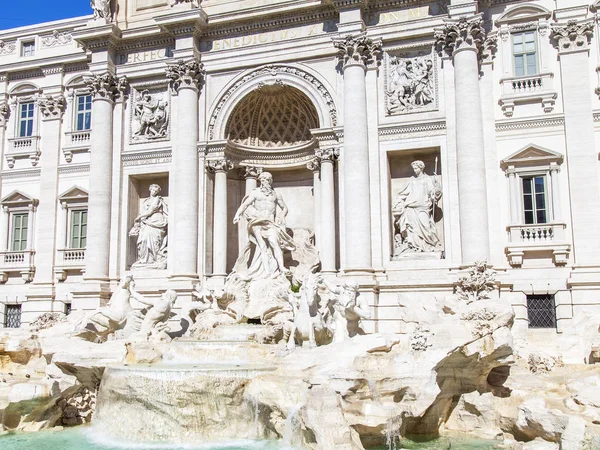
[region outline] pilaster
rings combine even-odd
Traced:
[[[320,252],[322,271],[324,273],[336,273],[336,267],[335,210],[334,164],[339,155],[339,150],[335,148],[327,148],[316,151],[316,157],[320,163],[321,195],[320,203],[321,211],[320,215],[321,219],[321,238]]]
[[[227,172],[233,168],[233,163],[229,160],[224,158],[217,160],[211,160],[207,161],[207,169],[214,174],[214,203],[213,226],[213,278],[224,280],[227,274],[227,229],[228,225],[227,216]]]

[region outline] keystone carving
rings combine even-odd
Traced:
[[[572,51],[588,48],[593,34],[594,25],[592,21],[580,22],[574,19],[568,21],[566,25],[552,25],[551,30],[552,28],[551,38],[555,41],[559,51]]]
[[[436,40],[435,46],[439,53],[447,52],[448,54],[452,55],[457,51],[464,48],[471,48],[478,52],[482,49],[486,37],[486,33],[483,26],[483,21],[481,17],[469,18],[461,18],[457,20],[450,20],[446,21],[444,27],[434,31],[434,36]]]
[[[126,77],[116,77],[108,73],[100,75],[94,74],[84,77],[84,82],[90,90],[91,95],[95,98],[109,99],[109,100],[113,101],[122,96],[128,85],[128,81]]]
[[[333,44],[338,50],[337,58],[342,62],[344,68],[349,65],[361,65],[367,67],[374,63],[379,63],[382,51],[382,40],[378,39],[374,40],[367,37],[366,33],[362,33],[354,36],[350,35],[341,38],[333,39]]]
[[[38,102],[40,110],[42,116],[42,120],[47,120],[60,119],[65,111],[66,105],[66,98],[61,94],[53,97],[49,95],[41,98]]]
[[[203,68],[203,64],[195,60],[183,61],[185,60],[180,60],[172,64],[167,64],[166,75],[170,80],[170,86],[173,91],[179,91],[181,87],[198,88],[202,80],[204,72]]]
[[[218,172],[226,172],[233,168],[233,162],[227,159],[221,159],[219,160],[209,160],[206,162],[206,166],[209,171],[213,173]]]

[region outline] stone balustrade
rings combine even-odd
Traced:
[[[86,152],[90,150],[91,142],[91,130],[86,130],[84,131],[71,131],[65,133],[66,139],[66,144],[62,151],[66,161],[68,162],[72,162],[73,154],[79,152]]]
[[[0,282],[6,282],[8,278],[9,273],[13,273],[17,272],[21,274],[22,278],[27,282],[32,281],[35,270],[35,266],[34,262],[35,252],[34,250],[25,250],[21,251],[4,251],[0,252]]]
[[[86,249],[57,249],[57,254],[58,252],[56,264],[54,271],[56,277],[59,281],[63,281],[67,278],[68,272],[77,272],[82,273],[85,268],[85,257]]]
[[[20,137],[8,139],[9,145],[8,151],[6,155],[6,158],[9,168],[14,168],[15,160],[28,158],[31,160],[32,166],[36,166],[39,160],[40,153],[39,148],[39,144],[40,136],[30,136],[28,137]]]
[[[522,265],[525,253],[530,252],[550,252],[553,256],[555,265],[563,265],[567,263],[570,251],[570,245],[566,241],[566,223],[556,223],[525,225],[509,225],[507,228],[509,240],[506,251],[510,264],[517,267]]]
[[[503,78],[500,82],[502,86],[502,95],[500,99],[500,104],[505,115],[511,117],[514,111],[515,105],[521,103],[528,103],[541,102],[544,112],[551,112],[554,107],[557,94],[553,89],[553,73],[542,73],[535,75],[516,77]]]

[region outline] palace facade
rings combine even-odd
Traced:
[[[540,345],[560,346],[561,334],[571,332],[600,310],[600,167],[596,137],[600,128],[600,50],[597,5],[568,0],[511,1],[287,0],[204,0],[200,6],[194,0],[95,0],[94,15],[0,31],[0,147],[1,151],[0,282],[0,324],[11,326],[30,322],[43,312],[94,308],[107,301],[118,280],[133,273],[139,291],[151,297],[174,288],[185,303],[198,280],[221,286],[249,237],[244,223],[233,224],[233,217],[244,196],[257,186],[259,173],[269,171],[289,210],[284,224],[296,238],[313,240],[320,254],[322,271],[332,278],[357,280],[372,309],[369,331],[394,332],[403,326],[402,306],[415,301],[424,307],[453,292],[456,282],[477,261],[486,261],[496,271],[496,293],[515,307],[516,334]]]

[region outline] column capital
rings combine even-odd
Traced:
[[[319,172],[320,170],[321,162],[319,158],[315,156],[315,158],[307,162],[306,165],[307,169],[313,172]]]
[[[102,74],[92,74],[84,77],[84,82],[89,89],[94,100],[99,99],[103,99],[113,101],[123,96],[129,82],[125,76],[120,77],[116,77],[107,72]]]
[[[258,166],[244,166],[244,171],[243,175],[245,179],[252,178],[256,178],[263,172],[263,168]]]
[[[204,74],[203,64],[195,59],[192,59],[187,61],[181,60],[171,64],[167,64],[166,75],[170,80],[171,89],[176,92],[183,88],[188,88],[198,90]]]
[[[206,167],[209,172],[214,173],[222,172],[225,173],[233,168],[233,162],[225,158],[217,160],[206,160]]]
[[[464,17],[457,19],[446,19],[443,27],[434,30],[435,44],[437,50],[440,54],[445,52],[453,56],[459,51],[466,50],[471,50],[479,53],[484,45],[486,39],[486,35],[481,14],[470,18]]]
[[[553,24],[551,27],[551,38],[560,54],[579,51],[588,51],[593,34],[594,26],[593,18],[580,21],[574,19],[570,20],[565,24]]]
[[[314,153],[319,163],[328,162],[333,163],[339,156],[339,149],[335,148],[328,148],[324,149],[319,149]]]
[[[354,35],[346,35],[348,36],[333,39],[333,44],[338,50],[337,57],[342,64],[343,68],[353,65],[360,65],[366,69],[369,65],[380,63],[382,51],[382,39],[370,39],[365,32]]]
[[[53,96],[47,95],[38,99],[38,103],[42,117],[43,121],[57,120],[61,119],[65,111],[66,105],[67,104],[64,95],[60,94]]]
[[[10,107],[7,101],[0,101],[0,127],[5,127],[9,117],[10,113]]]

